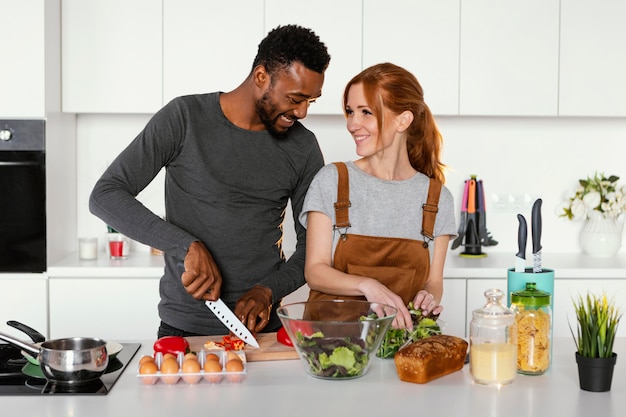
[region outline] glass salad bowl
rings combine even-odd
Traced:
[[[277,313],[308,373],[314,377],[324,379],[351,379],[363,376],[368,370],[370,363],[370,356],[374,356],[397,313],[397,309],[388,305],[355,300],[323,300],[288,304],[278,308]]]

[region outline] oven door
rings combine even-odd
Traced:
[[[45,153],[41,151],[1,151],[0,156],[0,272],[25,272],[34,273],[46,271],[46,212]]]

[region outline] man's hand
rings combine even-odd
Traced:
[[[248,291],[237,301],[234,312],[247,328],[254,333],[260,332],[269,322],[272,304],[272,292],[268,287],[257,285]]]
[[[184,266],[185,270],[181,276],[182,283],[188,293],[198,300],[205,300],[216,301],[219,297],[221,292],[222,278],[221,273],[210,253],[200,241],[195,241],[191,243],[184,261]]]

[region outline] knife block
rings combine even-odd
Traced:
[[[525,290],[527,282],[535,282],[537,289],[547,292],[551,295],[551,307],[553,316],[554,318],[554,270],[550,269],[542,269],[542,272],[534,273],[532,268],[525,268],[525,272],[515,272],[515,268],[509,268],[507,271],[507,306],[511,307],[511,294],[516,291]]]

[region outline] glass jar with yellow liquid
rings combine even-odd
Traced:
[[[509,384],[514,381],[517,371],[517,330],[514,312],[503,304],[505,293],[499,289],[488,289],[484,294],[487,301],[483,307],[473,311],[473,315],[470,325],[470,372],[474,381],[479,384],[499,386]]]

